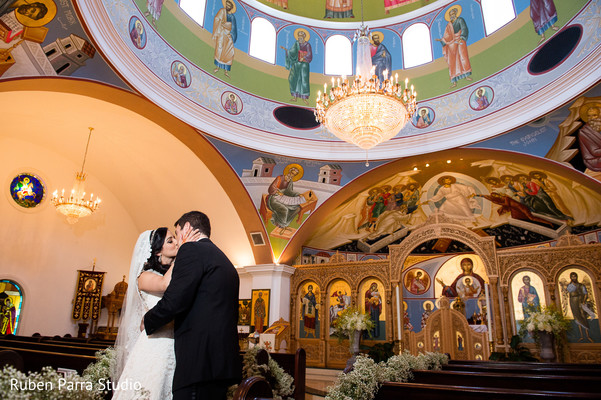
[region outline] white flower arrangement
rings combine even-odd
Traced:
[[[342,311],[333,323],[334,331],[334,335],[339,337],[341,339],[347,337],[352,340],[355,331],[368,331],[371,337],[371,331],[375,325],[369,314],[361,313],[356,307],[349,307]]]
[[[406,351],[404,353],[391,357],[386,362],[375,363],[372,359],[365,355],[358,355],[352,371],[346,374],[342,373],[338,376],[336,383],[328,389],[326,400],[372,400],[383,382],[406,382],[413,378],[412,370],[417,369],[440,369],[441,366],[448,363],[448,357],[440,353],[427,353],[414,356]]]
[[[570,323],[557,308],[549,306],[548,307],[536,308],[531,309],[531,311],[527,312],[526,317],[523,322],[522,325],[527,331],[533,333],[541,331],[552,333],[557,336],[566,331],[570,328]]]
[[[17,370],[11,366],[5,366],[0,373],[0,399],[7,400],[100,400],[104,399],[106,394],[112,389],[113,384],[110,380],[110,375],[115,359],[115,352],[113,348],[108,348],[95,353],[97,361],[91,364],[86,368],[81,376],[75,373],[66,377],[49,366],[45,367],[39,372],[30,372],[26,374]],[[149,392],[143,388],[139,392],[140,399],[148,398]]]
[[[102,400],[110,387],[109,373],[114,357],[114,350],[110,348],[96,353],[97,361],[89,365],[81,376],[77,373],[67,376],[59,373],[51,367],[45,367],[39,372],[22,373],[11,366],[5,366],[0,375],[0,398],[8,400],[14,400],[29,399],[33,400],[42,399]]]

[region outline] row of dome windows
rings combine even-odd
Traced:
[[[401,42],[404,68],[411,68],[433,61],[432,43],[430,37],[430,29],[426,24],[419,22],[411,25],[401,34]],[[255,17],[251,23],[249,55],[271,64],[275,64],[277,46],[276,41],[276,30],[272,23],[261,17]],[[325,75],[352,75],[353,68],[352,43],[348,38],[342,35],[332,35],[325,42]],[[517,17],[512,0],[480,0],[482,13],[486,35],[490,35]],[[180,0],[179,5],[186,13],[200,25],[204,26],[206,0]]]

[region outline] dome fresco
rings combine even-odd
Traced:
[[[146,2],[81,2],[81,11],[93,31],[109,20],[115,31],[104,30],[96,39],[101,46],[111,44],[103,53],[133,87],[168,111],[213,137],[256,150],[305,158],[325,158],[339,160],[360,160],[365,158],[364,152],[335,138],[321,127],[310,129],[296,129],[278,120],[273,111],[286,104],[308,107],[313,105],[317,93],[331,77],[324,75],[326,40],[333,35],[342,35],[351,40],[358,24],[299,18],[292,15],[288,20],[273,16],[246,3],[234,0],[235,12],[227,14],[221,1],[207,0],[202,27],[172,2],[164,2],[160,18],[153,23],[144,17]],[[392,55],[392,70],[402,79],[407,76],[418,92],[418,111],[427,110],[428,121],[417,126],[419,115],[393,139],[369,151],[370,159],[385,159],[465,145],[496,135],[529,122],[561,105],[596,82],[595,74],[579,75],[578,69],[599,69],[596,62],[598,27],[590,17],[599,13],[599,3],[582,0],[556,3],[557,19],[552,27],[547,27],[545,41],[535,32],[528,1],[514,0],[516,18],[496,32],[486,36],[480,3],[474,0],[460,0],[452,3],[436,3],[414,13],[369,23],[371,30],[383,33],[382,43]],[[312,53],[308,94],[291,95],[285,54],[296,43],[295,34],[300,29],[307,31]],[[432,48],[433,62],[403,70],[402,38],[407,28],[417,23],[424,23],[430,31],[430,42],[423,44]],[[255,18],[264,18],[272,24],[276,32],[275,64],[269,64],[248,55],[251,23]],[[444,39],[451,8],[455,8],[467,29],[465,44],[448,64],[449,56],[438,39]],[[234,21],[236,40],[231,43],[225,66],[217,66],[215,44],[217,39],[215,25],[220,11]],[[539,52],[555,55],[554,46],[566,47],[565,40],[553,41],[558,34],[567,37],[569,49],[562,58],[550,61],[553,65],[538,65],[534,71],[530,67]],[[143,20],[148,43],[140,50],[132,40],[129,25],[132,16]],[[224,92],[233,92],[244,106],[242,112],[233,113],[225,109],[220,100]],[[185,87],[175,81],[171,65],[180,62],[187,70],[188,81]],[[454,68],[459,56],[464,60],[459,72]],[[562,78],[573,81],[569,87],[562,86]],[[571,35],[563,34],[569,27]]]
[[[341,10],[337,12],[330,7],[322,0],[291,1],[287,0],[259,0],[255,2],[251,0],[248,4],[258,3],[271,8],[271,13],[279,12],[296,16],[319,20],[354,22],[356,20],[361,18],[361,1],[357,0],[349,1],[345,11]],[[419,13],[429,7],[443,5],[450,2],[449,0],[392,0],[370,1],[364,0],[363,5],[364,18],[369,21],[393,18],[398,15],[412,13]]]

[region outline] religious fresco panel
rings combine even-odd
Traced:
[[[405,308],[405,328],[416,333],[424,329],[427,325],[429,316],[439,308],[439,298],[444,295],[451,300],[451,307],[464,315],[471,328],[478,332],[484,332],[488,331],[487,322],[487,303],[485,293],[485,281],[487,277],[482,261],[476,254],[464,254],[457,256],[450,255],[432,256],[419,256],[423,258],[408,267],[403,271],[403,296]]]
[[[511,294],[513,309],[513,314],[516,325],[516,331],[519,332],[521,326],[531,307],[537,308],[546,306],[545,287],[541,278],[538,274],[532,271],[520,271],[514,275],[510,282]],[[534,342],[533,337],[529,334],[522,338],[523,342]]]
[[[442,264],[451,258],[451,256],[429,256],[407,266],[403,273],[402,286],[405,311],[403,316],[406,320],[404,328],[414,332],[419,332],[425,328],[429,316],[438,308],[435,303],[436,299],[434,289],[433,278]]]
[[[486,313],[487,307],[487,303],[485,285],[488,278],[481,260],[477,255],[470,254],[457,256],[442,264],[435,277],[435,297],[438,298],[443,295],[451,299],[451,308],[458,310],[464,314],[468,322],[472,327],[486,325],[487,321]]]
[[[561,307],[563,313],[572,323],[572,327],[567,333],[568,342],[573,343],[597,343],[601,342],[601,334],[600,330],[594,280],[592,278],[589,273],[578,267],[572,266],[561,272],[558,278],[558,287],[560,294]]]
[[[386,307],[385,290],[381,280],[370,278],[363,281],[359,288],[359,298],[360,310],[364,313],[369,314],[375,325],[371,332],[371,337],[369,333],[364,333],[364,339],[375,340],[386,340]]]
[[[389,245],[400,243],[416,227],[435,214],[442,215],[482,235],[495,236],[498,248],[529,244],[550,243],[571,228],[573,234],[581,234],[596,230],[596,226],[601,220],[601,193],[590,185],[574,184],[572,179],[544,169],[505,160],[468,158],[464,155],[459,159],[450,155],[448,160],[429,163],[421,157],[396,173],[372,183],[349,197],[328,214],[328,218],[317,227],[305,245],[313,248],[348,252],[387,253]],[[470,252],[452,241],[439,240],[428,244],[424,252]],[[479,284],[472,281],[470,285]]]
[[[337,279],[328,287],[327,298],[328,316],[329,336],[333,335],[334,331],[333,323],[338,317],[342,311],[351,306],[351,289],[349,284],[345,281],[341,279]]]
[[[298,337],[302,339],[310,338],[314,338],[316,339],[320,337],[320,300],[321,292],[319,286],[313,281],[307,281],[301,286],[299,295],[301,300],[301,310]]]

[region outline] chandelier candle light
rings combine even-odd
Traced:
[[[324,83],[324,93],[318,92],[315,110],[316,121],[323,125],[338,138],[355,145],[367,151],[378,144],[394,137],[405,125],[416,110],[416,101],[417,93],[412,85],[408,87],[408,79],[405,79],[404,86],[398,80],[398,74],[389,78],[387,70],[383,71],[383,82],[374,74],[375,68],[371,64],[370,42],[368,35],[368,28],[362,24],[357,33],[358,38],[357,51],[357,66],[355,79],[350,81],[344,76],[336,79],[332,78],[332,84],[330,90]]]
[[[51,201],[57,211],[66,216],[69,224],[75,224],[79,218],[91,215],[95,211],[97,210],[101,201],[97,196],[95,200],[92,192],[88,200],[85,199],[85,183],[86,175],[84,172],[84,168],[93,127],[89,127],[90,130],[87,143],[83,161],[81,171],[76,173],[76,177],[73,189],[68,197],[65,197],[65,188],[59,197],[58,190],[54,191]]]

